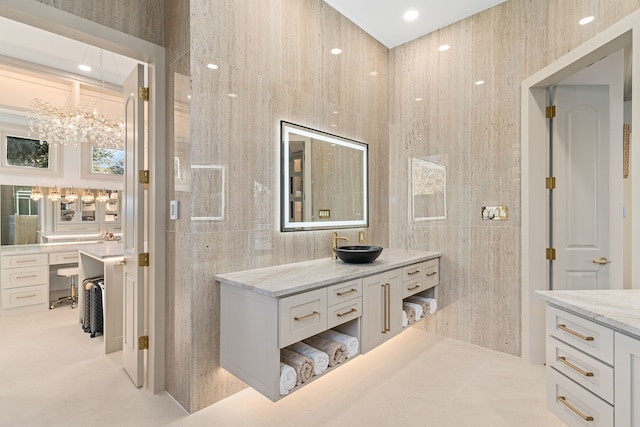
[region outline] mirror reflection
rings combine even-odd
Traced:
[[[410,198],[412,218],[413,221],[420,221],[446,218],[446,166],[429,161],[417,158],[410,158],[411,179],[410,188]]]
[[[77,190],[73,188],[46,188],[18,185],[0,185],[0,241],[2,245],[18,245],[98,240],[101,235],[111,234],[115,240],[121,235],[121,193],[115,190]]]
[[[368,148],[366,144],[282,121],[281,126],[282,144],[281,227],[283,231],[337,228],[368,227]]]

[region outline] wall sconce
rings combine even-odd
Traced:
[[[85,203],[90,203],[94,201],[95,199],[95,197],[93,193],[88,187],[83,193],[81,200]]]
[[[41,189],[37,184],[35,188],[31,190],[30,198],[34,201],[38,201],[43,198],[43,193]]]
[[[50,200],[55,202],[61,198],[61,194],[59,190],[58,190],[56,186],[54,186],[53,189],[49,190],[49,192],[47,198]]]
[[[69,190],[66,192],[65,199],[68,201],[72,202],[77,200],[78,199],[78,195],[72,186],[71,190]]]

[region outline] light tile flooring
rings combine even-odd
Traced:
[[[274,404],[249,388],[189,416],[167,393],[154,395],[146,390],[134,388],[121,366],[121,352],[103,355],[101,338],[91,339],[77,324],[77,312],[67,306],[36,314],[0,318],[0,426],[223,426],[432,426],[543,427],[565,426],[545,408],[544,368],[528,365],[517,358],[414,329],[409,330],[373,351],[348,362],[348,367],[338,369]]]

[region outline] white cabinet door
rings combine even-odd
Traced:
[[[369,351],[395,335],[401,330],[401,325],[402,269],[398,269],[372,276],[363,279],[363,298],[362,341],[361,345],[362,353]]]
[[[617,427],[640,427],[640,340],[632,338],[616,332],[615,337],[615,418]]]

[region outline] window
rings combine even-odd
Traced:
[[[121,179],[124,174],[125,165],[124,161],[125,153],[124,149],[90,146],[84,143],[82,147],[83,153],[83,178],[95,178],[99,176],[104,178],[109,177]]]
[[[43,141],[29,137],[26,131],[16,130],[2,130],[2,163],[0,166],[6,172],[11,171],[19,173],[23,172],[28,173],[57,173],[57,163],[56,148]]]

